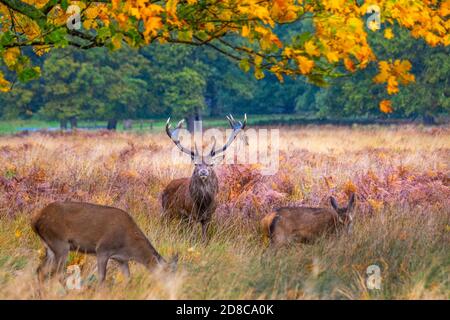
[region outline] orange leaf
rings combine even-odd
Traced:
[[[379,105],[380,111],[384,113],[392,113],[393,111],[392,106],[392,102],[389,100],[382,100]]]

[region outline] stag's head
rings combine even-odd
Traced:
[[[166,133],[180,150],[186,154],[190,155],[191,159],[195,166],[193,176],[203,182],[207,182],[210,177],[214,175],[213,167],[217,160],[224,157],[224,153],[235,139],[241,130],[245,128],[247,120],[246,114],[243,122],[235,120],[232,115],[226,117],[227,118],[233,131],[225,144],[225,145],[220,148],[216,149],[216,139],[212,137],[212,149],[205,155],[199,152],[197,147],[194,143],[194,148],[187,148],[181,145],[179,138],[179,131],[182,127],[184,120],[181,120],[174,129],[171,129],[170,118],[167,120],[166,127]]]
[[[335,211],[337,212],[339,221],[346,229],[348,233],[351,233],[353,225],[353,219],[355,204],[355,193],[351,193],[349,201],[346,207],[340,207],[337,202],[335,198],[331,196],[330,199],[331,204]]]

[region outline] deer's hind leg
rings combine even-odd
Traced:
[[[54,271],[55,263],[55,254],[46,244],[45,247],[45,256],[42,258],[40,263],[36,271],[37,273],[39,282],[41,283],[45,280],[46,276],[50,274]]]
[[[58,241],[57,243],[53,244],[54,252],[55,254],[54,267],[53,269],[59,280],[61,284],[63,283],[63,279],[64,275],[63,273],[66,261],[70,248],[70,244],[66,242],[62,241]]]
[[[271,247],[275,248],[279,248],[286,245],[291,242],[291,237],[281,230],[275,230],[275,231],[272,235],[271,233],[270,242]]]
[[[124,260],[120,260],[116,259],[113,258],[113,260],[117,262],[119,266],[121,272],[128,280],[130,277],[130,273],[128,261]]]
[[[69,244],[62,241],[58,241],[50,246],[46,243],[45,244],[46,253],[45,257],[41,262],[37,270],[38,276],[40,282],[44,281],[47,275],[53,276],[56,274],[58,274],[60,282],[62,281],[62,272],[64,268],[66,259],[70,248]]]
[[[107,254],[102,252],[97,254],[97,267],[99,279],[99,283],[102,284],[104,281],[106,277],[108,260],[109,260],[110,256]]]

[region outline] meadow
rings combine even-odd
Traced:
[[[450,299],[450,127],[388,126],[365,126],[342,127],[326,126],[284,127],[280,129],[280,163],[278,172],[271,176],[262,176],[257,165],[218,165],[216,169],[220,183],[219,204],[209,231],[210,241],[207,247],[201,243],[200,228],[192,230],[177,222],[164,222],[161,218],[160,193],[171,179],[190,175],[193,167],[188,164],[171,164],[170,157],[173,144],[161,130],[150,132],[57,132],[5,135],[0,137],[0,299],[347,299]],[[177,273],[169,274],[158,271],[150,273],[138,264],[131,264],[132,279],[126,281],[114,263],[110,263],[106,286],[96,287],[96,266],[94,257],[71,253],[66,265],[80,265],[83,282],[82,290],[67,290],[56,281],[49,281],[43,290],[39,290],[35,270],[43,253],[41,242],[30,228],[30,218],[50,202],[65,199],[90,202],[118,207],[130,213],[158,251],[166,258],[178,251],[180,257]],[[329,196],[334,195],[342,204],[353,191],[358,195],[353,234],[323,236],[313,244],[300,244],[274,251],[269,249],[259,227],[259,220],[274,208],[285,205],[329,206]],[[368,289],[366,270],[372,264],[381,268],[381,290]]]

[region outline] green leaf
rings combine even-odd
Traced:
[[[101,28],[97,30],[97,38],[102,41],[103,41],[111,36],[111,31],[109,27],[101,27]]]
[[[178,39],[182,41],[186,41],[188,42],[192,41],[192,31],[190,30],[186,30],[188,31],[179,31],[178,34]]]
[[[329,83],[325,81],[322,75],[318,74],[313,74],[308,76],[308,80],[312,83],[320,87],[328,87],[329,85]]]
[[[9,31],[4,32],[1,37],[0,40],[0,45],[3,46],[10,44],[13,40],[14,39],[14,35],[11,31],[7,30]]]
[[[203,41],[208,39],[208,34],[203,30],[201,30],[197,32],[196,35],[197,37]]]
[[[62,47],[68,44],[68,42],[66,38],[67,33],[65,28],[61,28],[52,32],[45,36],[45,39],[46,43],[54,44],[56,48],[57,47]]]
[[[294,48],[298,49],[303,47],[304,43],[311,39],[312,38],[312,34],[309,32],[304,32],[303,34],[297,35],[293,38],[293,44]]]
[[[69,5],[68,0],[61,0],[60,4],[61,8],[64,10],[65,13]]]
[[[23,69],[18,75],[19,80],[22,82],[27,82],[31,80],[36,79],[40,77],[40,68],[37,66],[33,67],[28,67]]]

